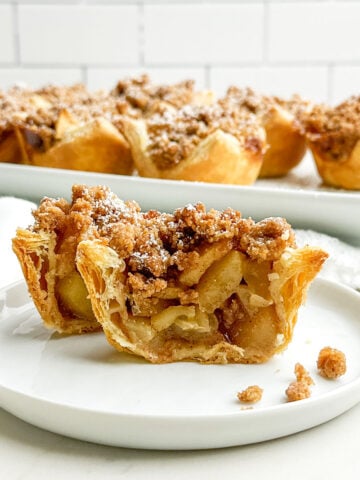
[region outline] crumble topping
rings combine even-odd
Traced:
[[[237,396],[240,402],[249,403],[256,403],[258,402],[262,399],[263,389],[258,386],[259,385],[253,385],[255,386],[250,386],[248,387],[244,390],[238,393]]]
[[[172,85],[153,85],[147,75],[120,81],[112,92],[101,90],[92,93],[82,84],[77,84],[70,86],[61,86],[49,85],[37,90],[26,88],[14,87],[6,91],[0,91],[0,137],[15,128],[19,128],[23,131],[28,144],[43,151],[50,147],[56,140],[56,124],[60,114],[64,111],[68,112],[73,120],[80,126],[97,118],[104,118],[113,123],[119,131],[123,133],[123,122],[124,116],[138,118],[150,113],[162,112],[169,106],[178,108],[194,100],[194,81],[188,80]]]
[[[254,152],[263,151],[264,147],[263,134],[260,124],[255,115],[223,107],[218,104],[203,106],[187,105],[176,111],[166,111],[161,114],[155,114],[148,119],[147,126],[149,141],[148,152],[155,164],[160,168],[166,168],[176,165],[191,154],[195,147],[212,133],[219,130],[232,135],[240,142],[241,146]]]
[[[99,118],[104,118],[113,123],[118,130],[122,131],[123,116],[125,109],[123,103],[105,91],[90,92],[82,83],[67,87],[48,86],[38,90],[34,90],[14,87],[6,92],[0,92],[0,136],[15,128],[19,128],[23,132],[28,143],[32,146],[41,150],[47,150],[56,140],[56,128],[59,117],[62,112],[67,112],[76,124],[80,126]]]
[[[243,109],[260,116],[266,116],[271,111],[279,105],[294,116],[294,120],[298,119],[303,112],[308,110],[310,105],[309,101],[302,99],[299,95],[295,94],[289,99],[285,100],[275,96],[269,96],[261,94],[248,87],[244,88],[240,88],[235,86],[230,86],[227,91],[224,98],[220,99],[219,102],[222,106],[233,108],[238,108]]]
[[[262,95],[256,92],[252,89],[248,87],[244,88],[240,88],[235,86],[230,86],[227,90],[224,98],[220,99],[219,104],[225,107],[231,107],[232,109],[239,108],[244,109],[254,114],[258,115],[262,115],[268,111],[276,105],[276,101],[274,97]]]
[[[242,252],[252,259],[258,261],[278,259],[287,247],[295,246],[294,236],[289,225],[284,219],[270,218],[257,223],[250,218],[242,218],[240,212],[230,209],[219,211],[212,209],[207,211],[203,204],[189,205],[178,209],[173,213],[163,213],[153,210],[142,212],[138,204],[132,201],[124,202],[106,187],[88,187],[81,185],[74,185],[72,204],[65,200],[44,198],[39,207],[34,213],[35,223],[32,228],[36,231],[55,231],[59,244],[65,236],[75,249],[79,239],[92,238],[101,239],[116,251],[125,260],[128,270],[133,276],[129,275],[132,290],[137,289],[143,291],[163,287],[181,272],[186,264],[196,257],[201,247],[223,240],[231,242],[233,248]],[[193,294],[188,290],[183,297],[183,303],[189,302]],[[156,283],[156,279],[162,279],[166,283]]]
[[[325,154],[330,156],[334,161],[340,161],[349,155],[360,137],[360,96],[353,96],[335,107],[323,105],[317,105],[313,107],[309,113],[304,115],[303,121],[307,136],[311,142],[313,142],[317,149]]]
[[[129,106],[128,113],[135,117],[157,111],[164,111],[164,103],[174,107],[179,108],[193,101],[194,95],[194,86],[195,82],[192,80],[187,80],[171,85],[155,85],[151,83],[148,75],[145,74],[138,77],[120,80],[113,91],[112,94],[120,98]]]
[[[288,400],[290,402],[301,400],[307,398],[311,397],[311,391],[310,386],[315,384],[313,380],[306,369],[300,363],[296,363],[294,371],[296,377],[296,381],[291,382],[285,392]]]
[[[340,377],[346,373],[346,359],[345,355],[342,351],[329,347],[324,347],[319,353],[317,361],[317,367],[321,375],[326,378],[330,379],[334,379]]]

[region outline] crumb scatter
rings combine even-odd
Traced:
[[[240,401],[246,403],[256,403],[260,401],[262,399],[263,389],[261,388],[257,385],[247,387],[244,391],[238,392],[237,396],[239,400]]]
[[[308,371],[305,369],[303,365],[298,362],[295,365],[294,371],[296,379],[295,381],[291,382],[285,392],[288,401],[290,402],[302,400],[311,397],[311,391],[310,386],[315,384]]]
[[[317,361],[317,367],[321,376],[325,378],[332,379],[338,378],[346,373],[346,359],[345,354],[341,351],[337,349],[329,347],[324,347],[319,353]]]

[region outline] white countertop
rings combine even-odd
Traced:
[[[360,459],[358,441],[360,430],[360,403],[346,413],[327,423],[306,431],[287,437],[252,445],[214,450],[194,451],[146,451],[100,446],[63,437],[34,427],[20,420],[0,408],[0,478],[12,480],[53,480],[66,478],[80,480],[123,478],[140,480],[154,478],[159,479],[226,479],[240,478],[244,475],[252,480],[268,478],[285,479],[335,479],[342,478],[348,480],[357,478],[360,470]],[[1,248],[8,248],[3,234],[0,238]],[[13,212],[13,223],[19,224],[20,217]],[[0,273],[10,275],[8,264]],[[26,225],[28,216],[24,215],[20,218]],[[4,220],[4,211],[0,210],[0,219]],[[12,270],[12,276],[20,273]]]
[[[244,475],[253,480],[268,478],[285,479],[328,480],[337,479],[351,480],[357,478],[360,470],[360,459],[358,441],[360,430],[360,404],[353,409],[331,421],[313,429],[280,439],[252,445],[215,450],[175,452],[144,451],[100,446],[66,438],[34,428],[0,409],[0,468],[1,478],[12,480],[59,480],[68,479],[85,480],[98,479],[107,480],[124,478],[137,480],[148,479],[184,479],[211,480],[240,478]]]

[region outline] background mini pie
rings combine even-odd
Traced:
[[[217,104],[207,106],[192,106],[188,105],[176,111],[167,111],[153,115],[145,120],[125,119],[124,128],[125,134],[130,143],[136,168],[140,176],[171,179],[201,181],[215,183],[226,183],[244,185],[250,185],[256,180],[263,161],[263,154],[266,147],[264,130],[254,115],[224,108]]]
[[[335,187],[349,189],[360,190],[360,97],[354,96],[335,107],[323,105],[316,105],[306,117],[304,122],[309,146],[311,150],[319,173],[325,184]]]
[[[306,152],[306,145],[305,136],[300,126],[298,119],[299,113],[303,110],[309,108],[308,103],[295,96],[289,101],[283,100],[277,97],[261,95],[249,88],[239,88],[235,86],[231,86],[227,91],[225,97],[219,100],[220,104],[247,111],[252,113],[258,116],[266,132],[266,139],[268,147],[264,155],[263,163],[259,173],[259,177],[274,177],[283,176],[300,163]]]
[[[103,92],[90,93],[82,84],[69,87],[48,87],[35,91],[18,88],[14,88],[0,97],[0,140],[0,160],[31,165],[108,173],[129,174],[133,172],[133,163],[129,146],[121,130],[121,115],[117,110],[116,99]]]

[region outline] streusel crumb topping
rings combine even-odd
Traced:
[[[5,92],[0,92],[0,136],[15,128],[19,128],[24,134],[29,144],[41,150],[46,150],[56,141],[56,126],[60,115],[64,110],[80,126],[99,118],[104,118],[111,122],[122,132],[123,115],[126,110],[121,100],[116,98],[105,91],[90,92],[84,85],[80,84],[67,87],[48,86],[38,90],[34,90],[15,87]]]
[[[187,80],[171,85],[156,85],[151,82],[149,76],[145,74],[138,77],[126,79],[119,81],[112,93],[125,101],[129,105],[129,109],[128,113],[135,117],[141,114],[147,114],[164,109],[164,104],[170,105],[176,108],[179,108],[187,104],[191,103],[194,97],[194,86],[195,82],[192,80]]]
[[[294,235],[289,224],[283,218],[269,218],[257,223],[250,218],[242,218],[240,212],[230,209],[219,211],[213,209],[207,210],[203,204],[189,205],[178,209],[173,213],[163,213],[153,210],[142,212],[138,204],[132,201],[125,202],[120,199],[106,187],[88,187],[76,184],[73,188],[73,198],[71,204],[63,199],[44,198],[34,213],[35,223],[32,230],[55,232],[60,248],[62,239],[66,237],[68,242],[73,243],[72,248],[82,239],[97,238],[114,249],[125,261],[129,272],[135,276],[131,278],[132,288],[147,289],[159,288],[156,278],[168,281],[177,276],[198,253],[203,246],[225,240],[231,243],[233,249],[240,251],[252,259],[258,261],[278,259],[287,247],[295,247]]]
[[[207,106],[198,106],[188,105],[176,111],[167,111],[161,114],[156,114],[150,117],[147,123],[147,128],[149,139],[148,153],[151,157],[153,162],[160,168],[167,168],[175,165],[187,158],[199,143],[217,130],[233,135],[243,147],[255,152],[262,151],[264,147],[263,134],[258,120],[255,115],[228,108],[224,108],[218,104]]]
[[[230,86],[227,91],[225,96],[219,100],[220,104],[226,107],[244,109],[259,116],[263,116],[269,113],[273,109],[280,106],[289,112],[294,115],[294,119],[297,119],[303,112],[309,108],[310,102],[295,94],[288,99],[284,99],[274,96],[264,95],[255,91],[249,87],[241,88],[234,86]]]

